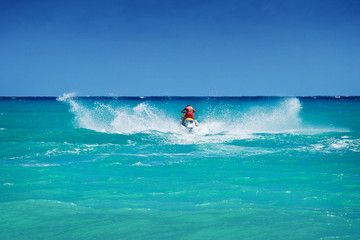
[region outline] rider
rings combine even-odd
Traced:
[[[186,111],[185,118],[183,119],[189,118],[194,119],[194,113],[197,111],[190,106],[191,105],[186,105],[188,106],[182,110],[181,113],[185,113]]]

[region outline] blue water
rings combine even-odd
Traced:
[[[111,98],[82,98],[67,94],[58,98],[0,98],[0,240],[29,239],[224,239],[360,239],[360,98],[309,97],[287,98],[274,97],[210,98],[163,97]],[[189,103],[198,111],[195,115],[201,125],[190,133],[179,124],[180,112]]]

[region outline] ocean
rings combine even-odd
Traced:
[[[100,239],[105,240],[130,239],[184,239],[188,240],[207,239],[277,239],[360,239],[360,97],[80,97],[66,93],[61,97],[0,97],[0,240],[33,240],[44,239],[65,240]],[[197,111],[195,116],[201,125],[191,132],[179,125],[180,111],[189,104]]]

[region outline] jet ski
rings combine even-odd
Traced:
[[[181,120],[181,125],[185,127],[187,129],[191,130],[195,128],[196,126],[197,128],[199,124],[195,119],[191,118],[185,118],[185,114],[181,117],[180,122]]]

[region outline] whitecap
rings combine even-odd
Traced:
[[[51,164],[45,163],[39,164],[41,163],[38,163],[34,164],[21,164],[22,167],[53,167],[60,166],[60,164]]]
[[[144,164],[139,161],[139,162],[133,164],[130,166],[147,166],[148,167],[152,165],[148,164]]]
[[[4,186],[10,186],[14,185],[14,183],[3,183]]]

